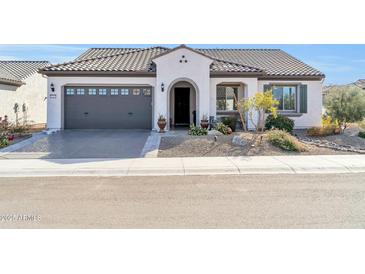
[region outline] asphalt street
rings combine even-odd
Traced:
[[[356,174],[266,175],[181,176],[141,177],[51,177],[29,178],[0,178],[0,228],[7,228],[365,228],[365,173]]]

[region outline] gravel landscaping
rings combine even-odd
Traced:
[[[343,134],[326,136],[322,137],[313,137],[307,136],[305,130],[297,130],[293,132],[299,139],[307,144],[318,145],[316,146],[329,148],[340,151],[347,151],[361,153],[365,153],[365,139],[358,136],[359,131],[358,127],[354,124],[352,124],[345,130]]]
[[[205,136],[191,136],[187,135],[173,136],[162,136],[159,150],[158,157],[205,157],[234,156],[245,156],[296,155],[314,155],[337,154],[352,154],[355,152],[344,151],[340,151],[324,147],[320,147],[312,144],[306,144],[307,150],[306,152],[291,152],[285,151],[272,145],[264,137],[261,141],[258,137],[254,142],[254,134],[250,132],[237,132],[233,134],[225,136],[218,136],[216,137],[211,135]],[[232,141],[235,136],[240,136],[243,145],[233,144]]]

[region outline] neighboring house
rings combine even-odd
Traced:
[[[38,70],[50,65],[50,63],[46,61],[0,61],[0,117],[8,116],[9,121],[22,123],[26,121],[31,124],[46,124],[47,103],[46,99],[47,95],[47,79],[42,74],[38,73]]]
[[[56,129],[121,128],[135,128],[156,129],[159,115],[167,117],[169,128],[176,126],[186,126],[201,119],[205,114],[212,119],[237,114],[234,102],[234,94],[239,98],[246,98],[264,90],[273,89],[275,96],[280,102],[279,112],[294,119],[296,128],[305,128],[321,125],[322,97],[322,86],[324,74],[284,52],[276,49],[194,49],[182,45],[172,49],[162,47],[140,48],[91,48],[74,61],[45,68],[40,72],[48,76],[48,127]]]

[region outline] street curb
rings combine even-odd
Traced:
[[[239,157],[173,158],[156,158],[112,159],[8,159],[0,160],[0,177],[43,177],[48,176],[52,177],[65,176],[162,176],[217,175],[243,175],[266,174],[329,174],[352,173],[365,173],[365,156],[342,155],[344,156],[318,155],[320,156],[255,156]]]

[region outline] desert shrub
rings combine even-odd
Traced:
[[[0,148],[2,148],[8,146],[9,144],[8,138],[4,136],[0,137]]]
[[[329,127],[326,128],[322,127],[312,127],[307,130],[307,135],[314,137],[318,137],[325,136],[333,135],[334,133],[334,129]]]
[[[332,135],[336,133],[336,129],[339,129],[340,131],[340,127],[339,124],[337,120],[333,120],[331,116],[324,116],[322,119],[322,127],[313,127],[308,129],[307,132],[308,135],[311,136],[317,137],[322,136],[327,136]]]
[[[218,122],[215,127],[215,129],[225,135],[229,134],[229,127],[221,122]]]
[[[229,117],[223,117],[221,118],[221,122],[225,125],[231,128],[233,132],[236,130],[237,117],[233,116]]]
[[[364,138],[365,138],[365,131],[360,131],[358,134],[359,137]]]
[[[307,150],[304,144],[303,144],[296,138],[287,132],[283,130],[273,129],[275,130],[272,130],[268,131],[267,135],[269,142],[275,146],[288,151],[297,151],[302,152]]]
[[[191,126],[190,124],[189,135],[197,136],[201,136],[206,135],[208,134],[208,130],[200,127],[198,127],[193,124]]]
[[[265,128],[269,130],[272,129],[277,129],[284,130],[288,132],[292,132],[294,127],[294,121],[291,119],[285,116],[279,114],[274,117],[273,115],[269,115],[266,119]]]

